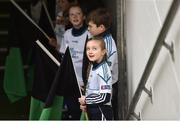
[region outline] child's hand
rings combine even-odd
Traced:
[[[84,112],[86,112],[86,105],[80,105],[80,109]]]
[[[78,98],[80,105],[85,105],[86,104],[85,101],[85,96],[80,96],[82,97]]]
[[[85,100],[85,96],[82,96],[78,99],[80,104],[80,109],[84,112],[86,112],[86,105]]]
[[[49,44],[54,47],[56,48],[57,46],[57,40],[54,38],[50,38],[49,40]]]

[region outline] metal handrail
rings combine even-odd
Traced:
[[[138,101],[139,101],[141,95],[143,90],[145,87],[145,85],[151,72],[155,62],[158,56],[162,46],[163,46],[164,41],[169,30],[175,16],[179,6],[180,2],[180,0],[173,0],[173,1],[167,15],[163,25],[156,42],[149,59],[142,76],[138,86],[135,93],[133,97],[130,105],[129,108],[126,118],[126,119],[130,119],[131,115],[133,115],[134,111]]]

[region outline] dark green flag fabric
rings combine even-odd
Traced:
[[[63,97],[61,96],[56,96],[54,99],[52,106],[47,108],[44,108],[41,114],[40,119],[40,120],[44,120],[51,119],[49,120],[53,119],[51,120],[57,120],[61,119],[63,110]]]
[[[54,99],[54,100],[51,106],[47,108],[44,108],[44,104],[45,106],[44,102],[41,101],[32,97],[31,96],[30,112],[29,116],[29,120],[60,120],[62,116],[63,104],[63,97],[61,96],[56,96]]]
[[[44,106],[43,107],[44,103],[43,102],[39,100],[32,97],[31,98],[30,109],[29,120],[38,120],[39,119]]]
[[[81,115],[80,120],[83,121],[88,120],[87,117],[87,113],[86,112],[82,112]]]
[[[20,49],[18,48],[10,48],[9,54],[6,58],[5,68],[4,77],[4,90],[6,94],[11,102],[14,102],[22,98],[23,97],[27,96],[25,80],[24,73],[24,71],[21,56]]]

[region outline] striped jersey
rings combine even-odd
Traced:
[[[91,68],[87,84],[86,89],[86,100],[85,98],[86,104],[100,104],[111,105],[111,101],[112,85],[112,78],[111,74],[110,69],[106,61],[104,61],[99,64],[93,64],[93,66],[91,66]]]

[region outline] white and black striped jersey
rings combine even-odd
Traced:
[[[64,38],[61,42],[60,50],[61,51],[59,52],[64,54],[66,50],[66,49],[68,45],[71,53],[71,55],[72,59],[76,74],[77,78],[77,81],[78,79],[80,85],[83,86],[84,86],[84,84],[82,78],[82,65],[84,50],[84,48],[87,36],[89,32],[88,33],[87,28],[84,24],[84,26],[78,30],[73,28],[66,30],[65,35],[64,33]]]
[[[110,69],[106,61],[104,61],[99,64],[93,64],[93,66],[91,68],[87,84],[86,89],[86,100],[85,98],[86,104],[100,104],[111,105],[111,101],[112,85],[112,78]]]

